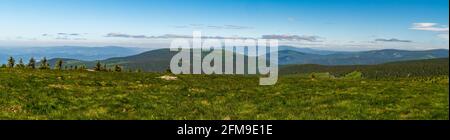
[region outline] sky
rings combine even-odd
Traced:
[[[194,31],[201,31],[204,37],[221,39],[226,38],[279,39],[281,45],[287,45],[334,50],[402,49],[413,50],[448,48],[449,43],[449,0],[443,0],[0,0],[0,47],[47,46],[118,46],[156,48],[161,47],[167,47],[174,38],[189,38]]]

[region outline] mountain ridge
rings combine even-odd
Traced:
[[[304,53],[291,50],[283,50],[279,51],[279,65],[302,64],[310,64],[327,65],[331,66],[336,65],[336,66],[343,65],[372,65],[392,62],[414,60],[418,60],[440,58],[448,58],[448,50],[442,49],[419,51],[412,51],[389,49],[384,50],[378,50],[358,52],[339,53],[324,55]],[[156,50],[148,51],[134,55],[122,57],[114,57],[98,61],[105,64],[109,67],[116,65],[120,65],[130,69],[141,69],[145,71],[157,71],[159,72],[167,70],[169,67],[171,58],[179,52],[173,52],[168,49],[158,49]],[[68,59],[69,61],[65,64],[74,65],[85,65],[88,67],[93,67],[97,61],[85,61]],[[52,64],[60,58],[49,59],[49,63]]]
[[[7,59],[11,56],[17,59],[21,58],[25,61],[27,61],[32,57],[38,60],[44,58],[42,57],[47,57],[47,59],[58,58],[65,58],[82,60],[89,61],[107,59],[107,58],[125,56],[135,55],[141,52],[147,51],[151,49],[146,49],[134,47],[107,46],[101,47],[95,47],[73,46],[54,46],[52,47],[0,47],[0,63],[6,63]]]

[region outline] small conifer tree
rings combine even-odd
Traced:
[[[28,68],[35,69],[35,65],[36,61],[32,56],[32,59],[31,57],[27,66]]]
[[[22,57],[21,59],[20,57],[19,62],[16,67],[19,68],[25,68],[25,64],[23,62]]]
[[[100,62],[101,61],[97,61],[97,63],[95,67],[94,68],[95,71],[101,71],[102,70],[102,66]]]
[[[80,70],[85,70],[87,67],[85,65],[81,65]]]
[[[50,67],[48,63],[48,61],[45,56],[41,61],[40,64],[41,62],[39,69],[50,69]]]
[[[8,62],[7,68],[8,67],[9,68],[13,68],[15,65],[15,61],[13,57],[9,57]]]
[[[62,70],[63,65],[63,61],[62,60],[58,60],[55,65],[55,69],[58,70]]]

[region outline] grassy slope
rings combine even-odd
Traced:
[[[438,78],[432,83],[425,81],[411,79],[379,80],[362,79],[356,80],[332,79],[313,79],[297,75],[282,76],[276,86],[258,86],[258,77],[228,76],[183,75],[177,81],[167,81],[157,78],[163,74],[151,73],[120,73],[53,71],[10,70],[0,69],[0,119],[144,119],[148,120],[171,119],[181,120],[190,119],[279,119],[285,120],[296,119],[421,119],[449,119],[449,95],[448,76]]]
[[[381,78],[404,77],[415,77],[428,76],[449,75],[449,58],[440,58],[438,59],[417,60],[407,61],[402,61],[376,65],[358,65],[336,66],[327,66],[310,64],[302,65],[285,65],[280,67],[280,73],[285,75],[292,74],[306,74],[314,72],[328,72],[336,76],[342,76],[348,73],[355,71],[359,71],[363,73],[364,77],[369,78]]]

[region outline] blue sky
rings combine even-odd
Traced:
[[[0,0],[0,46],[46,46],[69,45],[97,46],[116,45],[135,47],[157,47],[166,46],[172,37],[185,36],[191,35],[193,31],[201,31],[206,36],[258,38],[264,36],[268,38],[281,39],[280,43],[302,47],[321,47],[325,49],[344,50],[360,50],[384,48],[411,49],[421,49],[448,48],[449,0]]]

